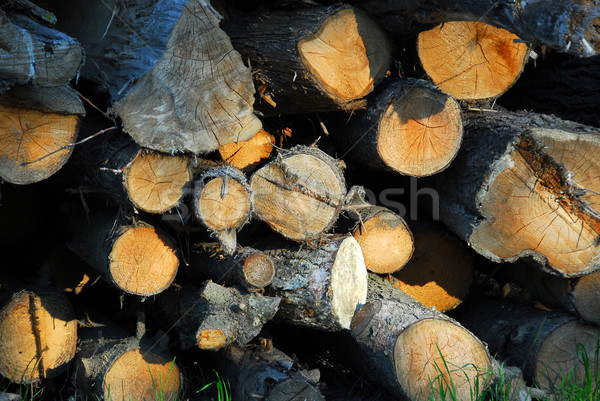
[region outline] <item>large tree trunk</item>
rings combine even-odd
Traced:
[[[512,261],[525,256],[549,272],[567,277],[579,276],[590,273],[600,268],[599,248],[600,218],[595,208],[598,203],[600,187],[597,182],[599,166],[596,156],[600,143],[600,134],[598,130],[553,117],[521,112],[517,113],[500,112],[470,116],[465,127],[465,141],[457,159],[449,170],[436,177],[436,187],[440,193],[440,211],[442,221],[481,254],[494,261]]]

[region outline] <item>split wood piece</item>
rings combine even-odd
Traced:
[[[181,393],[183,386],[183,372],[175,362],[175,358],[160,348],[142,341],[137,337],[131,337],[113,325],[100,325],[81,329],[81,340],[73,371],[73,382],[77,389],[86,394],[98,399],[115,400],[167,400],[176,399]]]
[[[76,295],[80,294],[84,288],[92,283],[98,275],[65,245],[60,246],[62,247],[56,248],[45,264],[42,269],[47,268],[51,282],[55,286],[65,292],[72,293]]]
[[[166,292],[158,298],[158,303],[165,320],[174,327],[179,336],[180,346],[183,350],[198,347],[203,350],[217,351],[232,343],[243,346],[255,337],[262,329],[263,325],[274,317],[281,299],[277,297],[267,297],[255,292],[244,294],[232,287],[223,287],[208,280],[201,288],[187,286],[182,289],[173,289]]]
[[[265,252],[275,261],[276,275],[270,287],[282,300],[278,317],[293,324],[329,331],[338,331],[350,328],[350,322],[357,308],[365,302],[367,293],[367,272],[361,248],[357,241],[350,236],[330,240],[316,249],[304,249],[298,250],[282,249]]]
[[[64,372],[75,355],[77,340],[77,323],[72,306],[61,291],[46,290],[24,290],[10,294],[3,294],[3,300],[0,304],[0,338],[2,338],[2,347],[0,347],[0,374],[10,380],[17,383],[36,383],[46,379],[54,378]]]
[[[234,167],[243,170],[250,170],[257,166],[262,161],[268,158],[271,154],[275,141],[275,137],[264,130],[261,130],[249,140],[229,143],[220,147],[219,152],[223,160]]]
[[[422,80],[406,79],[388,83],[369,97],[367,110],[357,114],[356,118],[350,120],[348,129],[338,135],[338,143],[341,149],[346,151],[349,157],[364,166],[394,171],[406,175],[421,177],[435,174],[447,168],[455,157],[461,145],[463,132],[460,106],[454,99],[442,93],[429,83]]]
[[[195,184],[194,191],[193,209],[196,217],[222,244],[224,252],[229,255],[233,254],[237,248],[236,232],[251,219],[253,208],[253,192],[248,184],[245,175],[237,169],[229,165],[212,168],[202,174]]]
[[[364,106],[363,97],[372,91],[377,82],[385,76],[391,60],[391,48],[387,35],[374,20],[360,10],[344,5],[328,7],[313,7],[283,11],[273,11],[247,17],[237,26],[232,23],[224,28],[230,36],[236,49],[251,62],[258,91],[264,101],[256,105],[264,115],[296,114],[319,111],[328,111],[340,109],[351,110]]]
[[[44,180],[59,170],[68,160],[73,150],[73,143],[77,138],[80,121],[85,115],[85,110],[81,101],[73,90],[65,86],[53,87],[23,87],[14,88],[0,97],[0,140],[3,144],[0,154],[0,178],[15,184],[30,184]]]
[[[424,70],[436,86],[449,95],[459,100],[471,101],[488,100],[498,97],[508,90],[518,79],[529,57],[529,47],[514,34],[504,29],[495,27],[481,22],[471,21],[450,21],[419,34],[417,42],[418,55]]]
[[[551,308],[559,308],[570,313],[576,314],[586,321],[591,323],[600,324],[600,271],[577,278],[568,279],[549,275],[536,269],[518,264],[504,266],[500,269],[499,274],[503,279],[509,280],[531,291],[544,306]]]
[[[410,259],[414,250],[414,242],[412,233],[403,218],[386,208],[369,204],[365,199],[365,192],[363,187],[353,186],[348,193],[349,199],[344,207],[357,222],[356,227],[353,231],[353,235],[358,242],[362,250],[367,269],[376,273],[392,273],[403,268]]]
[[[0,93],[12,86],[30,84],[49,87],[62,85],[68,83],[77,73],[83,62],[83,50],[77,41],[47,24],[41,23],[26,15],[13,11],[7,14],[0,9],[0,48],[2,48],[2,56],[0,60]]]
[[[412,258],[404,268],[387,277],[392,285],[428,307],[434,307],[441,312],[446,312],[455,308],[466,298],[473,280],[473,264],[466,244],[444,228],[437,226],[414,228],[415,251]]]
[[[265,252],[250,248],[245,248],[241,249],[232,256],[225,255],[220,246],[204,246],[203,248],[192,252],[190,255],[189,267],[184,270],[185,275],[193,278],[210,279],[218,283],[234,283],[244,287],[247,291],[252,291],[266,287],[273,281],[275,274],[275,266],[271,258]]]
[[[367,355],[376,380],[411,400],[421,400],[442,399],[440,393],[443,389],[447,395],[451,390],[459,400],[477,399],[489,384],[491,363],[491,358],[484,344],[471,333],[452,319],[434,309],[426,307],[373,274],[369,274],[369,300],[356,314],[352,320],[351,334]]]
[[[232,399],[243,401],[253,401],[257,399],[265,399],[273,401],[301,400],[314,401],[325,401],[324,397],[316,387],[320,377],[320,372],[316,369],[308,371],[298,366],[298,362],[272,346],[270,340],[263,339],[260,349],[249,349],[233,345],[228,347],[220,356],[218,363],[219,369],[223,376],[228,378],[232,387]]]
[[[178,270],[179,262],[174,241],[160,230],[147,223],[140,221],[129,223],[116,212],[109,210],[102,210],[98,208],[87,215],[80,213],[73,212],[71,216],[71,227],[74,234],[70,247],[75,253],[96,270],[109,282],[126,293],[142,296],[149,296],[157,294],[168,288],[173,281]]]
[[[359,5],[374,18],[378,20],[385,29],[395,35],[421,32],[427,24],[438,24],[451,21],[477,21],[503,28],[514,33],[524,40],[536,46],[540,45],[562,52],[566,52],[582,57],[592,56],[600,51],[600,30],[598,26],[600,11],[596,5],[583,0],[566,1],[546,0],[531,2],[524,0],[500,0],[492,6],[486,0],[461,0],[450,2],[443,0],[435,0],[425,3],[418,0],[403,1],[391,0],[358,0]]]
[[[457,159],[447,171],[436,177],[436,187],[440,196],[440,213],[442,221],[478,252],[494,261],[514,261],[523,256],[551,273],[567,277],[573,277],[591,273],[600,268],[600,245],[597,240],[600,233],[600,219],[595,208],[600,198],[600,186],[597,181],[600,169],[596,154],[600,145],[600,132],[597,128],[587,127],[553,117],[523,112],[499,112],[470,116],[465,126],[465,141]]]
[[[332,227],[340,212],[346,193],[345,181],[337,161],[325,153],[315,148],[298,146],[280,154],[276,160],[258,170],[252,175],[250,183],[254,196],[254,206],[256,216],[267,223],[273,229],[289,239],[300,241],[306,241],[319,237]]]
[[[584,358],[589,358],[589,366],[597,366],[598,329],[593,325],[581,323],[573,315],[544,311],[519,304],[491,300],[479,300],[467,309],[462,309],[459,318],[464,325],[471,330],[483,341],[487,342],[492,353],[496,353],[509,364],[522,367],[526,380],[534,380],[538,387],[550,394],[561,387],[565,380],[575,383],[583,383],[585,379]]]

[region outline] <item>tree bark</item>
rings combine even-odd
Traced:
[[[459,105],[455,100],[442,93],[427,82],[422,80],[406,79],[408,80],[391,81],[380,88],[367,100],[367,111],[357,113],[356,117],[349,120],[348,126],[340,129],[336,139],[340,150],[351,159],[361,166],[367,166],[371,168],[390,170],[401,174],[419,177],[428,176],[439,172],[447,168],[458,152],[462,141],[462,119]]]
[[[375,379],[393,391],[411,400],[421,400],[440,399],[442,392],[449,394],[452,388],[458,400],[477,399],[490,383],[491,358],[485,345],[472,334],[452,319],[434,309],[428,308],[371,273],[369,279],[369,300],[352,318],[351,334],[367,355]]]
[[[336,160],[316,148],[304,147],[296,147],[279,155],[277,159],[258,170],[252,175],[250,183],[254,196],[254,206],[256,216],[267,223],[273,229],[289,239],[300,241],[305,241],[317,238],[332,227],[337,218],[346,194],[345,182],[340,168]]]
[[[231,38],[234,46],[242,55],[243,59],[249,59],[255,72],[255,82],[263,100],[255,106],[265,115],[295,114],[320,111],[329,111],[338,109],[353,110],[365,104],[361,99],[373,89],[377,82],[385,76],[391,59],[391,47],[386,34],[367,14],[345,5],[328,7],[315,7],[283,11],[273,11],[243,18],[241,23],[232,21],[224,28]]]
[[[567,52],[581,57],[595,55],[600,49],[600,32],[597,27],[600,14],[595,3],[582,0],[569,1],[549,0],[530,2],[522,0],[514,1],[502,0],[491,4],[487,1],[479,0],[457,0],[453,1],[437,0],[424,3],[419,1],[377,0],[357,0],[356,3],[378,20],[387,31],[399,34],[420,32],[428,24],[436,24],[452,21],[478,21],[503,28],[514,33],[524,40],[536,45],[542,45],[561,52]]]
[[[501,112],[470,116],[465,127],[466,135],[462,150],[451,168],[436,178],[436,186],[440,194],[440,213],[442,221],[478,252],[494,261],[513,261],[524,256],[551,273],[567,277],[573,277],[591,273],[600,267],[598,236],[600,232],[600,220],[594,205],[598,204],[600,186],[596,182],[599,167],[595,155],[600,144],[599,130],[547,116],[522,112],[513,113]]]
[[[64,166],[71,154],[78,134],[80,122],[85,115],[84,107],[76,94],[67,86],[47,87],[30,87],[24,86],[15,88],[0,97],[0,140],[3,144],[0,153],[0,177],[9,182],[16,184],[29,184],[41,181],[51,176]]]
[[[276,275],[270,287],[282,300],[278,317],[290,323],[328,331],[338,331],[350,328],[350,322],[357,308],[365,302],[367,290],[367,273],[362,253],[358,242],[351,236],[329,240],[315,249],[305,249],[297,250],[283,249],[266,251],[276,264]]]

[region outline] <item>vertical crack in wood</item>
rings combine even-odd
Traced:
[[[36,349],[36,360],[40,381],[45,377],[45,370],[43,364],[43,350],[42,348],[39,317],[36,312],[37,310],[35,299],[35,295],[31,294],[28,296],[29,302],[29,314],[32,327],[32,332],[34,336]]]

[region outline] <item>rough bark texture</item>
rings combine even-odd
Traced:
[[[460,107],[455,100],[442,93],[429,83],[422,80],[407,79],[399,81],[391,81],[379,88],[367,100],[367,111],[357,113],[356,117],[349,120],[347,127],[340,128],[336,139],[341,152],[361,166],[394,171],[401,174],[419,177],[432,175],[446,169],[458,152],[462,139],[462,121]]]
[[[485,376],[491,369],[491,359],[486,347],[472,334],[452,319],[433,309],[427,308],[409,296],[385,282],[377,276],[369,274],[369,300],[357,313],[352,320],[351,334],[367,355],[375,379],[393,391],[411,400],[426,400],[439,398],[440,386],[447,388],[452,386],[456,388],[457,399],[469,399],[472,391],[481,392],[487,387],[489,378]]]
[[[600,232],[600,222],[596,209],[599,187],[597,183],[599,167],[595,155],[600,144],[600,134],[597,129],[576,124],[553,117],[521,112],[515,113],[500,112],[475,115],[469,118],[465,127],[465,141],[457,159],[449,170],[436,177],[436,187],[440,194],[440,212],[442,221],[481,254],[494,261],[513,261],[521,257],[526,257],[544,269],[558,275],[570,277],[591,273],[600,267],[598,236]]]
[[[162,295],[158,300],[158,305],[165,320],[174,327],[179,337],[181,349],[189,349],[195,347],[205,350],[217,351],[233,343],[243,346],[253,339],[261,330],[264,324],[273,318],[280,302],[280,297],[266,297],[257,293],[243,293],[232,287],[223,287],[208,280],[201,288],[187,286],[179,290],[173,289]]]
[[[352,237],[336,238],[315,249],[293,250],[280,249],[266,252],[273,260],[276,266],[276,275],[270,287],[283,299],[278,317],[291,323],[329,331],[337,331],[349,328],[351,319],[357,308],[365,302],[367,289],[367,273],[361,249],[357,241]]]
[[[600,12],[595,2],[586,0],[567,1],[553,0],[544,0],[532,2],[523,0],[513,1],[503,0],[493,3],[483,0],[455,0],[451,1],[437,0],[424,3],[419,1],[377,0],[356,0],[358,4],[380,22],[386,30],[399,34],[421,31],[426,24],[437,24],[449,21],[478,21],[503,28],[516,34],[521,38],[535,45],[543,45],[561,52],[567,52],[580,56],[591,56],[600,51],[600,31],[598,27]]]
[[[257,106],[263,114],[293,114],[341,109],[352,110],[365,104],[360,99],[372,90],[377,81],[385,76],[391,58],[391,50],[386,33],[382,31],[376,22],[359,10],[343,5],[328,7],[315,7],[285,11],[271,11],[245,17],[241,21],[231,21],[224,28],[230,36],[235,47],[244,59],[249,58],[254,71],[257,88],[263,99]]]

